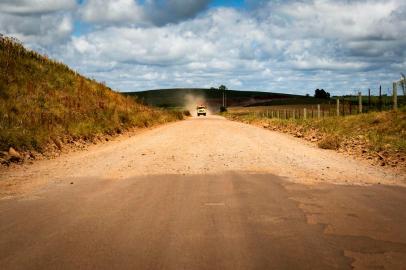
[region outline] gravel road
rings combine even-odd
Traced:
[[[323,150],[303,140],[283,134],[236,122],[229,121],[219,116],[195,118],[162,126],[128,137],[124,136],[118,140],[99,145],[92,146],[87,150],[63,155],[57,159],[40,161],[8,170],[0,171],[0,195],[4,196],[15,195],[40,186],[75,178],[92,177],[111,179],[123,179],[137,176],[175,174],[216,174],[229,171],[251,173],[270,173],[298,183],[376,184],[397,185],[406,186],[406,176],[391,171],[385,168],[375,167],[365,162],[328,150]]]
[[[297,138],[228,120],[217,116],[191,119],[140,132],[132,136],[123,136],[113,141],[93,146],[84,151],[65,154],[55,159],[40,161],[0,171],[0,269],[333,269],[368,269],[373,268],[406,269],[406,176],[327,150],[322,150]]]

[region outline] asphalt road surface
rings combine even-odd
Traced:
[[[90,147],[85,151],[67,154],[53,160],[41,161],[0,172],[0,269],[406,269],[406,190],[403,176],[387,171],[330,151],[326,151],[285,135],[214,117],[208,117],[175,123],[103,144]]]

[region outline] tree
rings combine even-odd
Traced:
[[[324,99],[330,99],[330,93],[327,92],[323,89],[316,89],[315,92],[314,96],[315,98]]]
[[[221,91],[222,91],[222,106],[220,108],[220,112],[225,112],[226,110],[227,105],[227,101],[225,100],[227,100],[226,93],[227,87],[224,85],[220,85],[218,89]]]
[[[214,87],[210,87],[210,90],[216,90],[218,89]]]
[[[228,88],[224,85],[220,85],[218,89],[222,91],[228,90],[226,89]]]

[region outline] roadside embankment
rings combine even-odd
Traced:
[[[231,120],[247,123],[273,130],[291,134],[295,136],[317,144],[320,148],[327,149],[332,149],[365,159],[370,160],[373,164],[381,166],[389,166],[406,172],[406,107],[397,111],[377,112],[341,117],[330,117],[318,119],[284,119],[268,118],[261,114],[255,114],[251,113],[249,108],[234,110],[231,108],[224,116]]]
[[[1,36],[0,44],[0,163],[6,165],[12,162],[19,162],[26,159],[32,159],[53,149],[57,151],[62,150],[64,144],[72,144],[76,142],[94,142],[105,136],[113,136],[124,132],[135,127],[143,128],[178,120],[183,119],[184,115],[181,111],[167,110],[145,106],[133,98],[124,96],[114,91],[103,83],[84,77],[62,63],[57,62],[35,52],[24,48],[17,40]]]

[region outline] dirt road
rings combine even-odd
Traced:
[[[1,269],[332,269],[366,269],[371,268],[406,269],[406,181],[404,175],[400,175],[333,152],[319,149],[298,139],[281,134],[212,116],[205,118],[195,118],[146,131],[131,137],[91,147],[86,151],[67,154],[53,160],[46,160],[0,172],[0,261]]]

